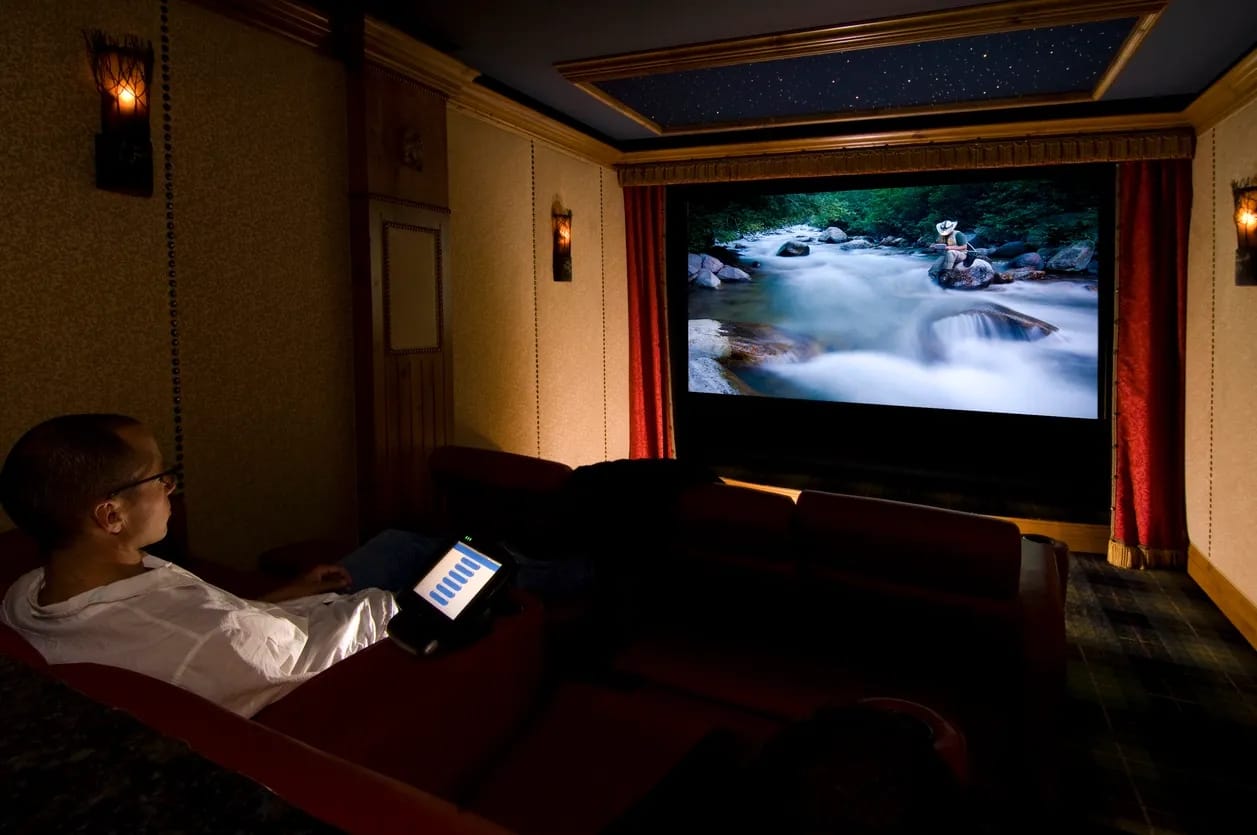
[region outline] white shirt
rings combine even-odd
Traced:
[[[11,585],[0,608],[0,618],[42,654],[49,664],[90,662],[130,669],[191,691],[247,718],[338,661],[384,638],[387,622],[398,610],[392,593],[370,588],[351,595],[322,594],[273,604],[242,599],[212,585],[171,563],[145,554],[143,564],[151,570],[43,607],[37,600],[44,578],[43,568],[28,572]]]

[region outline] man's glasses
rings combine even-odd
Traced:
[[[112,498],[122,492],[142,485],[152,481],[160,481],[168,489],[173,489],[177,483],[177,475],[182,469],[181,465],[176,466],[145,478],[126,483],[112,490],[107,494],[107,498]]]

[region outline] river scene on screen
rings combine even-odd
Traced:
[[[688,302],[689,390],[694,392],[1081,418],[1097,418],[1100,334],[1098,193],[1083,181],[1019,180],[820,193],[762,195],[737,201],[692,201],[688,208]]]

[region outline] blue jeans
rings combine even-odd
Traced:
[[[349,591],[353,592],[366,588],[379,588],[394,592],[412,588],[450,545],[452,540],[389,528],[376,535],[340,560],[339,564],[349,572],[352,581]]]

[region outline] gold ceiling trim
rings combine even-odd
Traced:
[[[554,68],[572,83],[598,81],[818,55],[939,40],[1132,17],[1137,19],[1161,14],[1169,0],[1012,0],[1008,2],[964,7],[893,18],[877,19],[814,29],[792,31],[556,63]]]
[[[816,114],[803,117],[781,117],[757,120],[743,120],[710,126],[680,126],[659,132],[667,135],[694,134],[711,134],[762,128],[795,127],[808,125],[858,122],[891,117],[897,118],[920,115],[931,115],[944,112],[951,113],[980,112],[1025,107],[1066,104],[1092,101],[1089,93],[1069,93],[976,102],[972,101],[960,102],[950,105],[926,105],[897,109],[878,109],[849,114]]]
[[[622,154],[619,150],[584,133],[538,113],[527,107],[479,85],[471,85],[449,100],[449,105],[455,109],[496,125],[501,128],[550,145],[561,151],[602,166],[610,167],[621,158]]]
[[[450,97],[456,96],[473,83],[480,73],[466,65],[390,26],[368,17],[364,22],[363,37],[365,56],[368,62],[389,70]]]
[[[912,131],[894,130],[793,139],[769,140],[731,144],[726,143],[628,152],[622,155],[620,162],[625,166],[759,155],[875,148],[933,143],[978,142],[1021,139],[1048,136],[1159,131],[1176,132],[1192,127],[1190,123],[1181,113],[1156,113],[1064,119],[1028,121],[986,125],[968,125]]]
[[[783,153],[717,157],[617,165],[620,186],[668,185],[943,170],[1006,168],[1080,163],[1119,162],[1146,159],[1192,158],[1195,134],[1189,126],[1172,130],[1134,131],[1103,133],[1068,133],[1028,137],[944,142],[915,142],[905,135],[903,145],[857,146]]]
[[[1184,111],[1198,133],[1202,133],[1213,127],[1243,107],[1257,101],[1257,49],[1254,49],[1213,84]]]
[[[1169,0],[1013,0],[1007,2],[826,27],[557,63],[555,67],[568,81],[611,108],[660,136],[737,130],[749,127],[778,127],[930,113],[956,112],[1097,100],[1107,91],[1159,18]],[[820,55],[1055,26],[1094,22],[1135,17],[1136,23],[1090,92],[942,105],[775,118],[711,124],[664,127],[597,86],[600,81]]]
[[[331,22],[327,14],[299,3],[288,0],[191,0],[194,4],[319,50],[327,50],[331,32]]]

